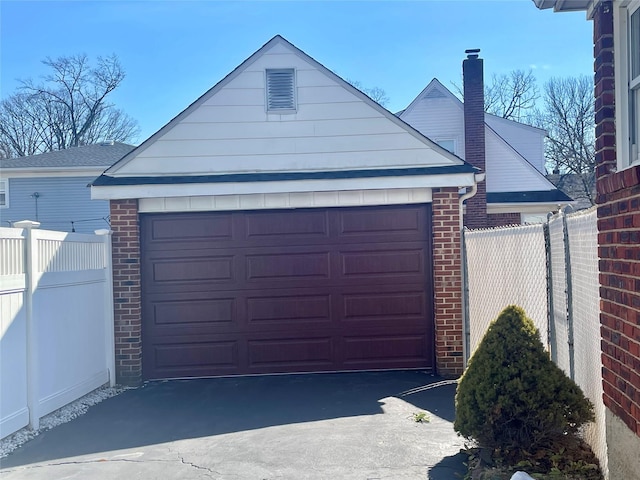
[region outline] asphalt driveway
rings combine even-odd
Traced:
[[[185,380],[152,382],[109,399],[91,408],[87,414],[40,435],[0,461],[1,479],[234,479],[260,480],[289,479],[421,479],[454,480],[464,475],[464,456],[458,453],[464,442],[453,431],[455,384],[422,372],[390,372],[297,375]],[[414,414],[428,410],[431,420],[427,423],[416,423]]]

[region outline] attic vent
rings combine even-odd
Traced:
[[[446,98],[446,95],[444,93],[437,89],[432,89],[423,96],[424,99]]]
[[[267,110],[271,111],[292,110],[296,110],[295,97],[295,76],[294,69],[266,69]]]

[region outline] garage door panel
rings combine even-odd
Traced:
[[[252,325],[271,325],[275,324],[285,327],[289,324],[295,328],[302,323],[331,322],[331,302],[330,295],[310,295],[306,292],[296,295],[257,297],[250,297],[246,298],[247,324]]]
[[[345,356],[344,365],[356,368],[387,368],[407,366],[423,360],[427,354],[427,345],[425,335],[390,335],[368,336],[353,336],[345,337],[343,349]]]
[[[397,292],[386,292],[372,291],[374,292],[346,294],[342,295],[343,303],[344,320],[348,322],[363,322],[400,321],[404,322],[413,321],[421,322],[426,317],[426,299],[423,291]]]
[[[340,230],[337,235],[347,237],[352,237],[365,235],[370,238],[374,236],[380,237],[376,241],[387,241],[383,239],[399,235],[408,235],[414,237],[422,232],[424,228],[424,208],[418,207],[416,208],[393,208],[373,210],[362,209],[358,210],[347,210],[335,211],[339,217]]]
[[[193,342],[186,344],[161,344],[155,346],[155,358],[157,368],[161,369],[175,367],[214,366],[228,366],[233,367],[237,365],[238,353],[237,341],[218,341],[216,342]]]
[[[283,280],[329,279],[330,273],[330,257],[329,252],[306,252],[304,253],[278,253],[251,255],[246,257],[246,263],[247,281],[262,281],[275,282]]]
[[[183,326],[187,323],[191,324],[198,323],[208,324],[233,323],[236,316],[235,298],[223,298],[221,299],[185,300],[169,300],[165,299],[150,302],[153,310],[153,317],[155,321],[155,325],[161,326],[176,325]]]
[[[287,339],[270,339],[266,340],[254,339],[248,341],[248,366],[250,370],[263,371],[308,371],[328,369],[333,369],[335,361],[334,344],[331,337],[318,337]]]
[[[232,240],[234,235],[233,220],[233,213],[223,213],[218,215],[205,217],[192,214],[184,214],[179,216],[165,217],[161,216],[149,217],[145,225],[146,234],[145,238],[149,247],[166,248],[177,242],[182,243],[201,243],[210,244],[219,241]]]
[[[283,217],[282,212],[248,213],[244,216],[246,239],[262,242],[267,242],[271,245],[289,245],[297,240],[309,241],[314,238],[324,242],[329,235],[329,219],[327,210],[318,210],[314,211],[292,211]]]
[[[230,256],[211,257],[191,258],[188,260],[178,258],[157,260],[153,261],[151,271],[153,282],[157,284],[170,283],[178,283],[210,281],[234,281],[233,273],[234,269],[233,263],[234,257]]]
[[[301,210],[291,211],[142,215],[143,345],[143,374],[146,379],[171,377],[426,367],[432,366],[433,328],[430,276],[430,244],[429,207],[423,206]],[[157,225],[154,239],[147,238],[158,216],[164,220]],[[170,227],[173,220],[181,220],[184,214],[188,220],[175,223],[181,227],[171,234]],[[182,237],[179,229],[195,229]],[[221,215],[222,221],[207,221]],[[214,239],[203,238],[212,232]]]
[[[413,276],[418,275],[422,277],[424,274],[424,253],[422,249],[407,249],[399,250],[369,250],[354,252],[341,252],[341,274],[345,277],[374,277],[378,279],[391,276],[395,277],[408,275]]]

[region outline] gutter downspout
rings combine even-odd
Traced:
[[[462,283],[463,293],[462,291],[463,307],[462,311],[463,319],[463,366],[465,370],[469,359],[470,349],[470,335],[469,312],[469,304],[468,300],[469,296],[468,285],[467,262],[466,247],[464,237],[463,215],[464,209],[464,201],[476,195],[478,188],[478,183],[484,181],[486,177],[486,173],[479,173],[474,176],[475,181],[470,190],[459,198],[459,217],[461,237],[461,255]]]

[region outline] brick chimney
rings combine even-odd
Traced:
[[[479,58],[479,49],[465,50],[467,57],[463,62],[464,125],[465,139],[465,160],[485,173],[485,137],[484,102],[483,60]],[[466,211],[464,218],[464,225],[471,228],[489,227],[487,215],[486,181],[478,183],[477,195],[465,201]]]

